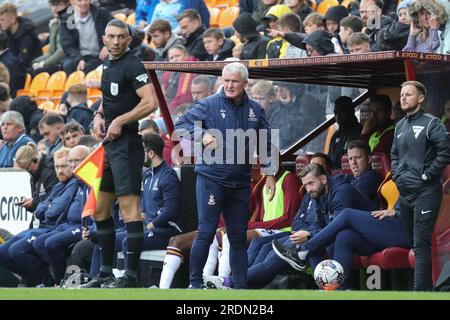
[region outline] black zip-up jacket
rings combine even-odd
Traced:
[[[391,155],[393,178],[402,196],[412,199],[428,188],[440,188],[440,180],[443,170],[450,162],[450,147],[449,138],[445,128],[438,118],[426,113],[421,109],[413,115],[406,116],[398,122],[395,128],[393,146],[392,144]]]
[[[9,42],[9,48],[12,53],[21,60],[25,68],[30,67],[32,60],[42,55],[41,44],[36,32],[35,27],[31,20],[27,18],[23,17],[18,17],[19,22],[19,26],[16,33],[12,34],[8,30]]]
[[[47,160],[45,156],[42,156],[40,160],[38,168],[36,172],[31,174],[30,181],[32,189],[32,206],[29,210],[33,213],[39,203],[45,200],[50,193],[54,185],[55,185],[59,182],[56,175],[53,163]]]
[[[197,29],[194,33],[190,34],[186,39],[185,46],[188,51],[190,56],[193,56],[197,58],[201,61],[205,61],[207,59],[208,55],[203,43],[203,34],[205,30],[205,29],[202,25],[201,27]]]
[[[79,32],[76,28],[72,26],[74,17],[73,16],[73,9],[71,13],[69,9],[60,14],[60,42],[63,49],[66,57],[75,58],[81,59],[79,37]],[[104,46],[102,38],[104,34],[106,26],[113,17],[109,12],[101,8],[98,8],[90,4],[90,11],[95,25],[96,33],[98,43],[100,50]]]

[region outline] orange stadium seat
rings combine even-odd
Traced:
[[[98,88],[88,88],[88,98],[94,102],[101,98],[102,96],[102,91]],[[95,69],[88,73],[85,78],[86,81],[91,80],[96,80],[101,81],[101,71],[97,69]]]
[[[317,12],[323,15],[325,15],[329,8],[335,6],[339,5],[339,2],[336,0],[323,0],[317,7]]]
[[[31,74],[27,73],[26,76],[25,82],[24,89],[29,90],[31,84],[32,78]]]
[[[309,0],[309,5],[313,11],[315,11],[317,7],[317,4],[315,0]]]
[[[348,8],[349,4],[355,0],[343,0],[341,3],[341,5],[347,8]]]
[[[135,23],[136,15],[137,14],[133,12],[133,13],[130,14],[126,19],[126,23],[133,26]]]
[[[64,90],[65,88],[66,92],[70,87],[76,84],[82,83],[85,79],[85,73],[82,71],[76,71],[72,73],[71,73],[68,78],[66,82]]]
[[[43,55],[47,54],[49,50],[49,45],[48,44],[42,47],[42,51]]]
[[[210,13],[210,26],[213,27],[218,27],[219,25],[219,19],[222,12],[223,11],[218,8],[208,8]]]
[[[234,21],[238,16],[240,11],[240,8],[236,6],[232,6],[225,9],[221,14],[219,18],[219,27],[221,28],[230,27]]]
[[[31,96],[35,96],[37,95],[39,90],[45,89],[48,81],[50,77],[50,74],[46,72],[41,72],[32,79],[30,86],[28,90],[24,89],[22,89],[18,90],[17,95],[18,96],[27,95]]]

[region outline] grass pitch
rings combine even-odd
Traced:
[[[329,291],[307,290],[196,290],[174,289],[170,290],[150,289],[86,289],[82,290],[78,289],[61,289],[57,288],[43,289],[28,288],[10,289],[0,289],[0,299],[3,300],[267,300],[382,300],[450,300],[450,293],[414,292],[370,291]]]

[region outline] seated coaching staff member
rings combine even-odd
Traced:
[[[114,222],[111,216],[111,204],[118,198],[121,214],[127,229],[128,247],[128,255],[125,276],[119,279],[112,284],[108,281],[110,287],[136,287],[136,274],[143,241],[143,225],[140,206],[141,177],[144,158],[144,152],[141,139],[138,133],[138,120],[145,117],[157,108],[157,102],[153,87],[148,81],[148,75],[143,65],[130,51],[128,47],[132,39],[126,24],[115,19],[108,23],[103,40],[110,56],[104,61],[101,86],[103,94],[103,103],[94,117],[94,131],[102,136],[106,136],[111,142],[105,146],[106,153],[103,177],[94,218],[98,232],[97,236],[101,249],[101,267],[98,282],[99,286],[107,280],[111,280],[115,235],[115,229]]]

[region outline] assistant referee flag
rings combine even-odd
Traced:
[[[102,179],[104,163],[105,152],[103,144],[100,144],[74,171],[74,174],[86,183],[91,189],[89,195],[82,212],[82,218],[93,215],[96,207],[96,203],[98,196]]]

